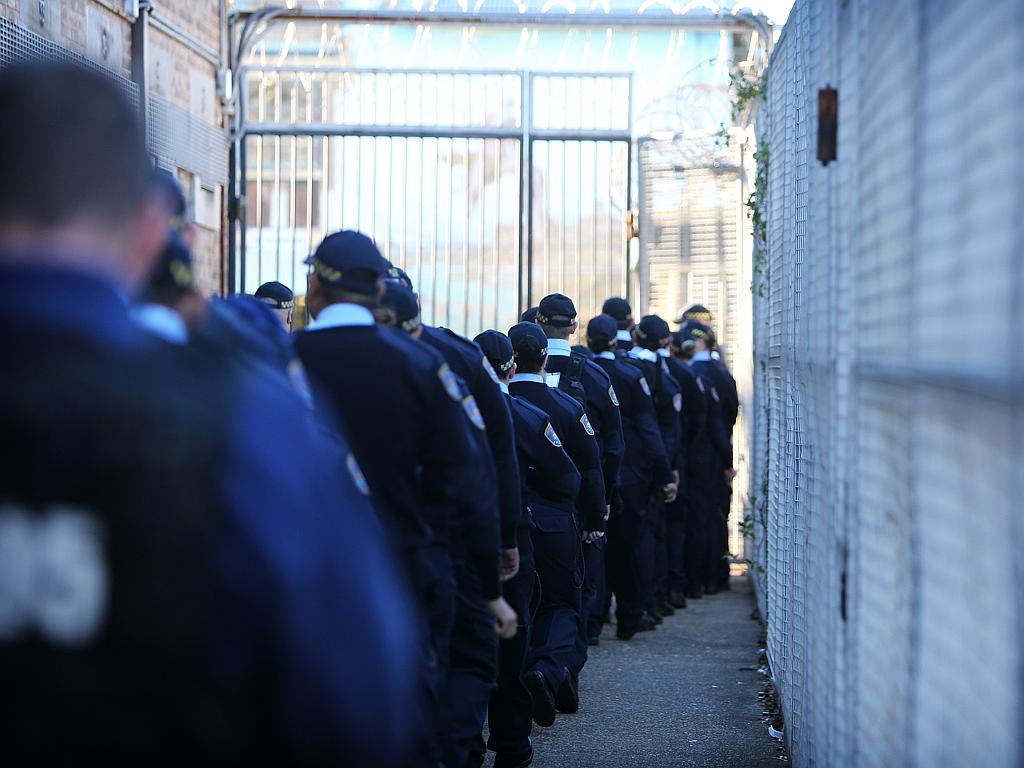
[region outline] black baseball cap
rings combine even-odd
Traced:
[[[397,326],[407,332],[413,332],[420,324],[420,308],[417,295],[398,281],[385,281],[385,288],[380,304],[389,308],[395,314]]]
[[[536,317],[536,322],[545,325],[556,327],[567,327],[572,325],[577,313],[573,301],[562,293],[555,293],[544,297],[538,305],[538,313]]]
[[[523,322],[533,322],[535,321],[539,311],[539,307],[534,306],[529,308],[522,313],[520,320]]]
[[[610,316],[618,322],[623,322],[632,316],[632,310],[630,304],[626,299],[619,297],[607,298],[602,307],[602,313]]]
[[[615,318],[607,314],[601,314],[592,318],[587,325],[587,336],[590,341],[595,342],[609,342],[616,338],[618,329],[618,325]]]
[[[646,339],[651,339],[660,340],[670,336],[671,332],[667,322],[659,316],[655,315],[647,315],[642,318],[638,324],[637,329],[639,334]]]
[[[525,357],[535,362],[539,362],[545,359],[547,354],[547,338],[539,326],[532,322],[520,322],[509,329],[508,336],[513,347],[516,357]]]
[[[694,304],[687,308],[680,311],[679,315],[675,321],[677,323],[684,323],[690,320],[695,320],[705,324],[711,323],[713,319],[712,314],[706,306],[699,304]]]
[[[254,295],[263,302],[276,309],[291,309],[295,305],[293,292],[286,286],[276,280],[262,284],[256,291]]]
[[[682,341],[693,341],[705,338],[711,333],[711,329],[706,325],[696,320],[689,320],[679,330],[680,346]]]
[[[490,364],[500,377],[504,377],[512,367],[514,363],[515,355],[512,344],[508,336],[495,330],[486,330],[474,338],[474,342],[478,344]]]
[[[381,255],[373,241],[364,234],[350,230],[343,230],[327,236],[304,263],[311,264],[318,278],[329,284],[359,293],[372,294],[377,290],[377,281],[388,272],[388,263]]]
[[[395,281],[403,285],[411,291],[413,291],[414,287],[410,277],[402,268],[392,263],[389,266],[384,279],[391,281]]]
[[[162,253],[149,279],[148,290],[153,292],[160,291],[169,291],[180,296],[195,287],[195,275],[192,255],[176,231],[172,229],[167,231],[167,238]]]

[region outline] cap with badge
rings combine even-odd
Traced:
[[[171,229],[180,232],[187,223],[187,202],[180,185],[172,173],[165,169],[159,168],[154,171],[153,180],[153,186],[157,194],[163,198],[171,215],[169,225]]]
[[[643,317],[637,326],[637,331],[640,338],[648,340],[661,340],[670,336],[671,332],[667,322],[659,316],[655,315],[648,315]]]
[[[306,259],[305,263],[311,265],[318,278],[326,283],[357,293],[372,294],[376,292],[378,280],[388,272],[388,263],[381,255],[373,241],[364,234],[350,230],[343,230],[327,236],[317,248],[315,252]]]
[[[523,322],[535,322],[539,311],[539,307],[534,306],[529,308],[522,313],[520,320]]]
[[[694,341],[706,338],[711,332],[711,328],[696,320],[688,320],[680,329],[679,333],[681,342],[690,341]]]
[[[629,303],[626,299],[619,297],[613,297],[606,300],[602,307],[602,313],[610,316],[618,323],[624,322],[631,318],[632,314],[632,310]]]
[[[587,333],[588,339],[592,342],[610,342],[616,338],[618,329],[618,325],[615,319],[611,316],[607,314],[601,314],[592,318],[587,325]]]
[[[699,304],[695,304],[685,309],[680,309],[678,316],[674,322],[682,324],[690,320],[695,320],[701,323],[708,324],[713,322],[712,314],[706,306]]]
[[[495,330],[486,330],[474,338],[474,342],[479,345],[486,358],[499,377],[505,378],[516,361],[512,343],[507,336]]]
[[[385,284],[385,289],[380,301],[381,304],[389,308],[394,313],[396,326],[407,332],[411,332],[420,326],[420,308],[417,296],[408,288],[398,281],[387,280]]]
[[[514,350],[516,358],[524,358],[535,363],[540,363],[546,358],[548,341],[546,336],[536,323],[526,322],[520,322],[509,329],[508,336]]]
[[[259,300],[275,309],[291,309],[295,307],[294,294],[288,287],[277,281],[273,281],[262,284],[256,291],[254,295]]]
[[[388,268],[384,280],[397,282],[409,289],[410,291],[414,291],[414,287],[410,277],[402,268],[392,263]]]
[[[147,290],[150,294],[171,292],[173,294],[182,294],[192,289],[195,285],[193,260],[190,252],[177,232],[169,229],[165,244],[158,263],[151,274]]]
[[[572,325],[577,314],[573,301],[568,297],[560,293],[555,293],[544,297],[539,304],[536,319],[537,323],[554,327],[568,327]]]

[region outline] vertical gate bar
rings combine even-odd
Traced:
[[[441,186],[439,169],[440,165],[441,139],[436,139],[434,147],[434,185],[435,189],[433,235],[431,239],[431,268],[430,272],[432,287],[431,292],[432,302],[435,309],[438,302],[437,282],[438,278],[437,262],[440,255],[439,233],[440,225],[440,217],[439,202],[441,198]],[[438,318],[433,315],[431,323],[437,325]]]
[[[615,215],[610,186],[614,175],[614,142],[604,142],[607,156],[606,171],[606,177],[602,180],[605,193],[607,199],[606,218],[608,241],[608,270],[606,278],[609,291],[615,285],[616,265],[617,257],[616,253],[618,240],[614,224]],[[642,306],[633,310],[639,309],[643,313],[647,311]]]
[[[560,150],[562,171],[561,176],[561,220],[558,227],[558,250],[555,257],[559,259],[561,266],[561,285],[556,289],[564,292],[567,279],[566,265],[567,227],[567,204],[568,200],[567,181],[567,146],[569,142],[560,139],[558,143]],[[563,112],[563,126],[566,119]],[[565,91],[563,86],[563,98]]]
[[[625,178],[626,191],[626,209],[624,216],[632,211],[632,202],[631,198],[632,188],[631,182],[632,160],[632,141],[625,141],[626,149]],[[625,278],[626,295],[629,295],[631,276],[630,278],[629,257],[631,242],[630,234],[623,232],[625,225],[625,219],[620,224],[620,239],[624,233],[625,247],[624,256]],[[649,290],[644,289],[644,282],[641,282],[641,289],[645,294],[649,294]]]
[[[501,162],[504,140],[495,140],[496,147],[495,164],[495,196],[496,202],[494,242],[492,264],[492,274],[494,282],[494,320],[493,327],[500,330],[499,325],[500,301],[500,284],[499,267],[501,232],[502,226],[501,192],[502,188]]]
[[[361,226],[362,202],[362,185],[363,187],[362,171],[363,137],[354,137],[354,142],[356,146],[356,172],[354,180],[355,184],[355,190],[354,201],[356,214],[353,229],[359,230]],[[360,114],[363,108],[360,105]]]
[[[582,232],[583,198],[582,171],[583,165],[582,158],[584,142],[576,142],[577,150],[577,205],[576,228],[576,241],[575,245],[577,270],[574,301],[582,303],[583,275],[583,263]]]
[[[418,233],[416,245],[417,279],[416,288],[422,292],[423,261],[424,255],[423,240],[425,225],[426,205],[425,201],[426,185],[426,170],[425,166],[426,146],[426,140],[421,138],[419,142],[420,192],[420,201],[418,221]]]
[[[465,144],[465,156],[466,182],[465,188],[466,202],[466,213],[464,231],[463,256],[463,278],[465,284],[463,294],[464,298],[463,309],[463,323],[462,332],[467,333],[469,319],[468,314],[469,309],[470,287],[469,265],[470,259],[470,245],[469,240],[471,195],[469,161],[471,140],[466,139]]]
[[[388,150],[387,154],[388,160],[388,174],[387,197],[386,213],[387,251],[385,255],[390,261],[392,258],[391,246],[393,238],[392,233],[393,219],[392,214],[393,192],[395,188],[395,179],[393,171],[394,145],[392,137],[386,137]]]
[[[476,279],[478,286],[478,300],[479,306],[477,315],[477,326],[478,332],[483,330],[484,320],[484,281],[485,269],[484,265],[485,251],[486,201],[486,158],[487,140],[480,140],[479,144],[480,150],[479,154],[480,182],[478,193],[479,240],[478,245],[478,267]]]
[[[255,232],[256,239],[255,248],[257,259],[257,275],[262,254],[264,219],[263,201],[264,169],[265,138],[257,135],[256,140],[257,145],[256,156],[257,186]],[[243,257],[243,280],[239,289],[244,293],[248,291],[245,272],[248,270],[249,254],[245,253]]]
[[[275,261],[279,269],[280,258],[281,224],[280,198],[281,194],[281,165],[282,137],[278,136],[275,138],[274,163],[274,195],[271,209],[274,214],[275,224]],[[261,259],[257,285],[264,283]]]
[[[314,146],[315,138],[311,136],[307,146],[307,177],[306,186],[307,200],[306,211],[307,233],[305,247],[306,252],[312,250],[313,236],[313,221],[314,199],[313,191],[314,173]],[[299,275],[299,265],[303,259],[296,259],[293,252],[293,281],[291,286],[293,291],[298,283]],[[298,254],[304,257],[307,254]]]
[[[449,199],[448,210],[448,224],[445,272],[444,276],[445,282],[445,327],[451,327],[451,292],[453,252],[454,206],[454,158],[455,150],[453,138],[448,138],[448,145],[449,149],[448,156],[448,195]]]
[[[401,225],[401,237],[399,246],[399,250],[402,268],[407,268],[407,255],[406,251],[408,236],[408,209],[409,195],[403,197]],[[401,138],[400,144],[402,151],[402,174],[401,179],[408,180],[408,138]]]
[[[598,302],[603,300],[598,290],[600,279],[600,273],[599,266],[600,262],[598,215],[599,202],[596,183],[598,176],[598,162],[597,162],[599,143],[595,141],[591,143],[592,151],[591,155],[593,172],[593,203],[592,224],[593,230],[592,239],[594,277],[592,284],[592,301],[591,306],[598,307]]]
[[[346,225],[346,213],[345,202],[347,194],[346,190],[348,175],[346,171],[348,148],[350,144],[350,137],[343,136],[339,136],[337,144],[340,144],[338,174],[339,202],[339,215],[338,219],[339,229],[344,229]]]
[[[530,73],[526,71],[521,73],[520,92],[520,115],[522,134],[520,153],[520,177],[519,181],[520,197],[519,256],[518,262],[519,290],[517,316],[527,307],[531,305],[531,290],[530,281],[532,270],[532,208],[531,169],[532,165],[531,152],[530,123],[531,119],[530,100],[531,93]]]
[[[290,191],[290,225],[292,236],[290,259],[291,267],[288,272],[293,275],[298,227],[297,215],[297,202],[296,198],[298,169],[297,163],[298,153],[298,137],[294,135],[291,139],[291,168]],[[297,107],[297,87],[294,82],[291,93],[290,108],[293,125],[296,119]],[[279,267],[278,274],[274,280],[281,280],[281,272]]]

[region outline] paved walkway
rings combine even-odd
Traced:
[[[661,627],[624,643],[615,639],[613,627],[606,627],[599,646],[593,648],[581,681],[581,709],[577,715],[561,715],[552,729],[533,728],[537,768],[660,767],[697,766],[704,768],[761,768],[781,765],[777,743],[768,736],[758,695],[765,685],[756,670],[760,624],[750,618],[754,603],[746,578],[733,578],[733,591],[691,602],[688,608],[667,619]]]

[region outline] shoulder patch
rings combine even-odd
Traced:
[[[617,407],[620,405],[613,385],[610,385],[608,391],[609,397],[612,403]]]
[[[495,384],[499,384],[500,383],[495,371],[487,358],[488,357],[482,357],[482,364],[484,369],[488,375]]]
[[[549,421],[546,426],[544,433],[545,438],[553,445],[556,447],[562,447],[562,443]]]
[[[595,434],[594,430],[585,412],[580,416],[580,422],[589,435],[594,436]]]
[[[437,374],[449,396],[456,401],[462,401],[461,389],[457,377],[450,369],[447,363],[443,363],[438,370]]]
[[[365,496],[369,496],[371,492],[368,484],[355,458],[353,453],[349,452],[346,461],[347,468],[357,489]]]
[[[485,430],[485,424],[478,406],[472,395],[467,395],[462,401],[463,407],[468,417],[475,427],[481,430]]]
[[[645,395],[651,396],[651,391],[648,383],[645,376],[641,376],[639,380],[640,386]]]
[[[682,396],[679,392],[673,395],[673,407],[676,412],[681,412],[682,408]]]
[[[720,402],[720,399],[716,389],[713,386],[711,389],[711,393],[712,397],[716,402]]]
[[[699,376],[695,376],[695,379],[700,390],[703,394],[705,391],[705,387],[702,380]]]

